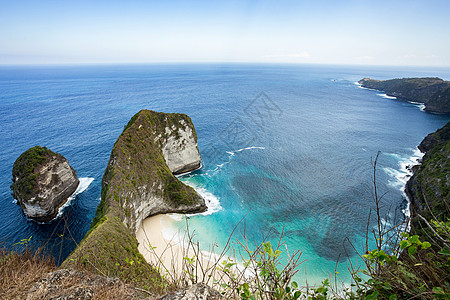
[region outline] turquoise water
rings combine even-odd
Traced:
[[[244,230],[249,239],[257,243],[273,228],[269,239],[276,240],[284,227],[285,241],[291,251],[301,249],[306,260],[299,274],[308,273],[308,282],[316,282],[334,272],[337,260],[338,271],[344,278],[348,257],[356,258],[355,253],[346,251],[343,245],[348,238],[358,248],[364,237],[369,211],[373,207],[371,161],[379,151],[378,187],[384,194],[383,221],[395,224],[403,220],[402,210],[408,206],[402,190],[407,175],[405,167],[418,157],[416,147],[427,134],[444,125],[450,117],[422,112],[419,105],[384,97],[381,92],[363,89],[354,83],[365,76],[379,79],[419,76],[439,76],[450,80],[450,69],[429,69],[296,65],[164,65],[0,67],[0,142],[3,147],[0,153],[0,199],[3,211],[0,221],[0,238],[8,247],[21,239],[31,236],[33,245],[45,245],[60,262],[71,252],[87,231],[100,199],[100,184],[113,144],[132,115],[144,108],[167,112],[184,112],[191,116],[197,130],[199,147],[203,160],[203,168],[180,178],[198,189],[211,202],[209,214],[190,216],[189,222],[206,250],[213,239],[223,245],[236,224],[246,215],[235,236],[239,238]],[[11,171],[14,161],[23,151],[38,144],[65,155],[83,180],[85,189],[79,193],[58,219],[47,225],[28,221],[10,194]]]

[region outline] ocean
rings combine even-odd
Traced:
[[[209,206],[208,212],[189,216],[189,225],[206,251],[212,242],[223,246],[236,225],[243,219],[232,238],[242,240],[243,234],[253,243],[260,243],[265,236],[275,244],[281,233],[290,252],[301,249],[303,262],[298,276],[313,284],[338,271],[343,280],[348,277],[348,258],[357,259],[356,252],[349,247],[351,242],[359,252],[364,239],[370,210],[374,208],[372,176],[372,161],[380,150],[377,172],[377,189],[384,195],[382,214],[384,224],[394,225],[403,222],[408,203],[402,190],[409,174],[406,166],[416,163],[421,156],[416,147],[426,135],[443,126],[450,117],[426,112],[417,104],[390,98],[381,92],[361,88],[356,82],[364,77],[379,79],[432,76],[450,80],[450,69],[446,68],[249,64],[150,64],[144,65],[30,66],[0,66],[0,201],[2,209],[0,219],[0,241],[7,249],[30,236],[29,247],[44,246],[59,264],[66,258],[87,232],[100,199],[101,180],[114,143],[131,117],[141,109],[187,113],[196,127],[203,168],[179,178],[204,196]],[[41,224],[28,220],[11,195],[10,187],[12,166],[21,153],[36,145],[45,146],[65,156],[77,172],[81,184],[76,194],[55,220],[47,224]],[[185,220],[175,216],[171,231],[184,226]],[[369,223],[369,231],[374,227],[373,218]]]

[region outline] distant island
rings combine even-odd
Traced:
[[[444,114],[450,114],[450,82],[437,77],[428,77],[426,78],[408,78],[385,80],[378,80],[367,78],[362,79],[357,82],[363,87],[383,91],[389,96],[395,97],[401,100],[404,100],[421,103],[425,104],[425,110],[429,112]]]

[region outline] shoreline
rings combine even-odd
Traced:
[[[170,281],[179,282],[179,280],[189,280],[189,276],[195,276],[198,281],[203,281],[208,285],[212,286],[216,280],[226,280],[228,275],[222,272],[217,269],[222,261],[226,261],[228,256],[200,250],[196,241],[188,242],[189,238],[185,232],[170,232],[171,238],[164,234],[164,230],[173,225],[175,221],[170,215],[164,214],[160,214],[144,219],[136,234],[136,238],[139,244],[138,249],[148,263],[152,265],[160,272],[167,276]],[[193,260],[194,257],[201,258],[197,260]],[[191,274],[186,274],[187,270]]]

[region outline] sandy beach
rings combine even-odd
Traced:
[[[161,273],[171,277],[170,279],[179,280],[187,276],[185,271],[189,270],[189,273],[201,280],[206,277],[217,280],[221,278],[228,276],[217,270],[216,262],[220,256],[204,251],[200,251],[190,243],[189,249],[186,245],[188,238],[184,232],[173,232],[173,236],[169,240],[164,236],[163,232],[172,226],[171,223],[175,221],[169,215],[156,215],[148,218],[144,220],[136,235],[139,245],[138,249],[147,261],[158,269]],[[200,260],[192,260],[193,257],[200,257]]]

